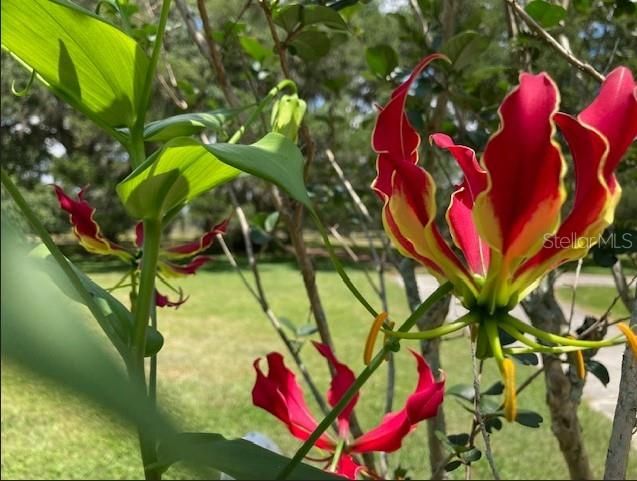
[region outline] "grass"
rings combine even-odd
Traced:
[[[268,434],[289,456],[300,445],[274,417],[252,406],[250,394],[254,381],[253,360],[273,350],[283,351],[284,347],[251,297],[247,295],[236,274],[220,265],[181,283],[190,300],[178,310],[163,310],[160,314],[160,328],[167,340],[159,358],[159,394],[161,403],[180,421],[184,430],[218,432],[231,437],[241,437],[252,430]],[[133,431],[61,390],[29,375],[13,365],[2,362],[2,479],[70,478],[83,479],[108,478],[139,478],[141,474],[136,438]],[[545,401],[544,384],[539,379],[520,396],[520,408],[537,410],[546,419],[540,428],[534,429],[508,423],[492,437],[494,456],[503,479],[568,479],[568,472],[551,431]],[[371,319],[343,287],[336,274],[325,270],[318,273],[318,282],[340,358],[356,371],[361,369],[363,344]],[[300,274],[289,263],[263,264],[262,271],[274,312],[300,325],[307,322],[308,309]],[[584,405],[581,410],[581,422],[595,476],[601,476],[611,424],[609,420]],[[403,449],[390,457],[391,466],[408,468],[411,478],[428,478],[426,432],[423,424],[405,440]],[[443,366],[448,376],[447,385],[471,382],[471,364],[468,339],[456,339],[443,343]],[[384,373],[379,372],[363,389],[357,412],[363,426],[370,427],[379,422],[384,401]],[[404,350],[397,355],[397,385],[396,406],[400,407],[414,386],[416,374],[412,357]],[[449,433],[467,432],[471,417],[449,396],[444,404]],[[303,347],[302,356],[319,384],[325,391],[330,381],[325,363],[310,345]],[[390,309],[395,320],[407,315],[404,296],[398,285],[389,284]],[[487,463],[483,458],[473,466],[473,478],[490,478]],[[106,286],[119,279],[119,272],[93,274],[98,282]],[[492,362],[487,362],[483,384],[488,385],[499,378]],[[369,298],[374,299],[362,274],[354,271],[353,278]],[[628,478],[637,478],[637,457],[633,453]],[[519,368],[518,383],[530,375],[533,368]],[[166,476],[174,479],[186,476],[181,469],[171,469]],[[464,478],[462,469],[452,473],[453,480]]]
[[[603,315],[611,305],[617,294],[616,288],[609,286],[597,286],[583,285],[577,287],[576,296],[576,303],[578,307],[595,315]],[[611,319],[622,318],[630,314],[622,302],[618,300],[610,311],[610,315]],[[556,290],[560,299],[570,304],[573,290],[569,287],[563,287]]]

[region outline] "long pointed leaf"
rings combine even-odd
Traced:
[[[115,129],[119,127],[131,127],[135,122],[137,115],[137,107],[148,65],[148,58],[138,44],[131,38],[112,25],[97,18],[92,14],[69,2],[55,2],[47,0],[3,0],[1,6],[2,27],[1,31],[2,45],[31,70],[35,70],[41,80],[54,92],[117,137]]]

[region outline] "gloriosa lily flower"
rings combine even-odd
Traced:
[[[332,466],[335,472],[351,479],[355,479],[358,472],[363,469],[353,458],[352,454],[376,451],[392,452],[400,448],[404,437],[412,431],[420,421],[434,417],[443,400],[444,390],[444,380],[436,382],[428,365],[421,355],[412,351],[417,363],[419,379],[414,392],[409,396],[403,409],[386,415],[378,426],[352,440],[349,427],[351,414],[359,398],[358,393],[338,416],[338,430],[337,437],[324,433],[314,445],[320,449],[337,454],[326,457],[327,466]],[[292,435],[303,441],[307,440],[319,424],[308,408],[301,389],[296,380],[294,373],[286,367],[281,354],[273,352],[267,355],[268,371],[267,377],[260,369],[260,358],[253,363],[257,376],[252,393],[253,403],[272,414],[285,424]],[[328,346],[317,342],[312,343],[321,355],[327,359],[335,372],[326,398],[332,407],[336,405],[355,380],[355,376],[352,370],[338,360]]]
[[[132,252],[106,238],[103,234],[99,225],[94,218],[95,210],[84,198],[85,188],[79,192],[76,201],[67,195],[59,186],[54,186],[60,207],[67,212],[75,235],[81,244],[88,252],[101,255],[113,255],[132,265],[132,271],[139,268],[138,262],[141,256],[141,249],[143,242],[143,225],[140,221],[136,226],[136,236],[135,243],[138,248],[138,252]],[[225,233],[228,223],[228,218],[212,228],[196,241],[161,249],[158,264],[158,275],[161,280],[167,283],[166,278],[182,277],[195,274],[198,269],[211,260],[211,256],[197,255],[211,246],[217,234]],[[180,298],[176,301],[170,301],[167,296],[163,295],[156,291],[156,306],[161,307],[178,307],[186,301],[179,290]],[[190,262],[183,264],[175,263],[188,258],[193,258]]]
[[[538,331],[507,314],[547,273],[562,263],[583,257],[611,222],[621,191],[614,174],[617,165],[637,134],[637,89],[630,70],[619,66],[608,75],[594,101],[576,116],[559,112],[559,92],[550,75],[521,73],[519,85],[508,94],[499,108],[500,126],[487,143],[479,160],[473,149],[457,144],[447,135],[438,133],[430,137],[431,143],[451,154],[457,161],[465,178],[452,194],[446,217],[453,243],[464,259],[446,241],[436,225],[435,183],[431,175],[418,165],[420,137],[410,124],[404,111],[406,98],[412,84],[432,60],[446,58],[438,53],[423,58],[407,80],[397,88],[379,114],[371,142],[377,155],[377,176],[372,185],[384,204],[382,214],[385,229],[397,250],[422,264],[441,282],[451,281],[455,293],[471,313],[458,327],[479,322],[478,354],[484,357],[494,354],[506,381],[513,377],[513,365],[504,357],[498,339],[499,327],[537,351],[543,348],[521,334],[526,332],[552,344],[582,348],[595,346]],[[556,136],[558,129],[570,149],[576,183],[572,206],[564,219],[560,215],[567,196],[564,181],[566,163]],[[508,418],[516,416],[511,403]]]

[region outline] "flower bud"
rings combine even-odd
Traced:
[[[271,125],[272,131],[282,134],[296,142],[298,135],[298,131],[302,122],[306,109],[306,102],[299,98],[297,94],[292,95],[282,95],[276,102],[272,110],[271,121]]]

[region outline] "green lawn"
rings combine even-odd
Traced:
[[[617,295],[616,288],[609,286],[578,286],[576,296],[576,302],[577,306],[586,311],[596,315],[603,315],[607,310]],[[611,318],[621,318],[630,315],[622,302],[618,300],[613,307],[611,311]],[[569,303],[571,302],[572,294],[572,289],[568,287],[562,287],[557,290],[559,298]]]
[[[160,327],[167,341],[159,359],[159,393],[162,404],[181,420],[184,430],[220,432],[227,436],[239,437],[250,431],[258,430],[270,436],[290,455],[299,444],[271,415],[252,406],[250,394],[254,379],[252,361],[272,350],[283,350],[282,344],[251,297],[247,295],[236,274],[220,265],[214,270],[201,273],[181,283],[191,299],[178,310],[161,310]],[[27,375],[5,361],[2,366],[2,479],[70,478],[83,479],[140,477],[136,438],[133,432],[102,413],[84,405],[69,395]],[[520,407],[537,410],[546,420],[540,429],[526,428],[516,424],[507,425],[492,437],[492,447],[502,479],[567,479],[568,473],[551,432],[544,401],[544,387],[540,377],[520,398]],[[334,272],[320,271],[318,280],[339,356],[356,371],[361,369],[363,344],[371,319],[344,288]],[[275,312],[300,324],[306,323],[308,312],[300,275],[290,264],[266,264],[261,270]],[[584,406],[580,412],[595,475],[601,476],[610,428],[609,420]],[[409,436],[400,452],[391,456],[391,464],[408,468],[412,478],[428,477],[426,431],[423,425]],[[443,344],[443,364],[448,376],[448,385],[470,382],[471,365],[468,339],[456,339]],[[379,421],[384,400],[384,374],[380,373],[364,388],[357,410],[363,426],[371,427]],[[398,374],[397,405],[401,405],[416,381],[413,359],[403,350],[397,357]],[[445,404],[449,433],[465,432],[470,424],[469,415],[449,396]],[[313,349],[308,346],[303,349],[303,357],[321,386],[328,388],[327,366]],[[390,311],[396,320],[406,315],[405,301],[400,287],[390,283]],[[94,278],[105,286],[117,281],[119,273],[95,273]],[[489,477],[486,460],[475,463],[473,478]],[[487,363],[484,385],[498,379],[493,363]],[[637,478],[637,456],[632,455],[629,478]],[[353,277],[359,286],[366,287],[364,275],[354,272]],[[518,383],[530,374],[532,368],[520,368]],[[183,471],[173,468],[167,478],[185,477]],[[461,469],[453,473],[454,479],[465,478]],[[362,289],[372,299],[371,289]]]

